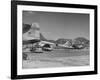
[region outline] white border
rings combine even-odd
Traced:
[[[18,26],[16,27],[18,28],[17,33],[18,37],[17,35],[17,51],[18,49],[17,53],[18,51],[17,56],[17,61],[18,59],[17,64],[17,75],[37,74],[52,73],[68,72],[72,72],[87,71],[93,71],[94,69],[94,10],[92,9],[88,9],[72,8],[65,8],[53,7],[37,6],[30,6],[18,5],[17,8],[18,8],[17,11],[17,19],[18,17],[17,22]],[[72,13],[79,13],[90,14],[90,52],[91,50],[90,55],[90,66],[78,67],[69,67],[65,68],[67,67],[53,68],[49,68],[33,69],[22,69],[22,10],[33,11],[44,11],[49,12],[47,11],[52,12],[57,12]]]

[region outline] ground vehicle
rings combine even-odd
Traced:
[[[53,49],[53,47],[49,44],[45,44],[42,48],[42,50],[47,51],[52,51]]]

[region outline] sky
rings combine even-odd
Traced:
[[[85,14],[73,13],[66,13],[50,12],[44,12],[28,11],[23,11],[23,23],[26,24],[31,24],[35,22],[39,24],[40,28],[40,31],[46,39],[56,40],[60,38],[70,39],[74,39],[78,37],[84,37],[88,39],[89,39],[89,14]]]

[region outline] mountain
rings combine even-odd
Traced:
[[[56,40],[56,43],[59,44],[66,44],[64,43],[68,42],[72,43],[72,39],[68,39],[60,38]]]

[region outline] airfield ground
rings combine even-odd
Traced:
[[[56,49],[52,51],[45,51],[42,53],[32,53],[26,52],[25,54],[29,55],[28,56],[28,60],[23,60],[23,61],[22,65],[23,69],[38,68],[42,68],[53,67],[62,67],[67,66],[65,67],[76,66],[85,66],[89,65],[90,59],[89,54],[89,50],[87,49],[83,50],[85,49],[80,50],[68,49]]]

